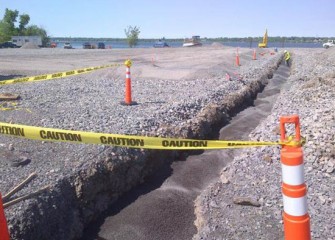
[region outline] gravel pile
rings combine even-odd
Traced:
[[[275,141],[279,140],[279,116],[298,114],[300,118],[302,136],[306,137],[307,141],[304,146],[305,180],[308,187],[308,209],[311,219],[311,233],[313,239],[335,239],[335,227],[333,219],[335,219],[335,108],[334,100],[335,96],[335,49],[321,50],[310,52],[306,50],[294,49],[293,54],[293,64],[287,88],[280,95],[270,115],[249,135],[250,139],[260,141],[264,140]],[[200,232],[193,239],[282,239],[283,235],[281,181],[280,147],[264,147],[243,150],[240,156],[235,159],[229,167],[222,170],[221,181],[212,185],[196,200],[196,213],[198,217],[196,224]],[[255,202],[261,207],[235,205],[232,200],[238,197],[247,197],[251,202]]]

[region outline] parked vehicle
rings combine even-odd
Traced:
[[[12,37],[11,41],[19,47],[21,47],[26,44],[28,43],[41,47],[42,45],[42,40],[41,36],[12,36]]]
[[[86,49],[92,49],[92,45],[88,42],[86,42],[83,44],[83,48]]]
[[[105,49],[105,44],[103,42],[99,42],[98,45],[98,49]]]
[[[335,40],[328,40],[328,42],[323,44],[323,47],[327,49],[327,48],[335,46]]]
[[[68,42],[64,43],[64,49],[72,49],[72,45]]]
[[[9,42],[0,43],[0,48],[17,48],[19,47],[15,44],[9,41]]]
[[[169,46],[164,40],[160,39],[154,43],[153,47],[158,48],[160,48],[169,47]]]
[[[190,39],[185,39],[183,45],[183,47],[190,47],[197,46],[201,46],[202,44],[200,40],[200,36],[192,36],[192,38]]]

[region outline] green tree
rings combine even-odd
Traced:
[[[22,14],[21,16],[20,14],[19,30],[19,34],[23,34],[23,32],[28,24],[30,20],[30,16],[27,14]]]
[[[47,34],[46,30],[42,28],[35,25],[30,25],[23,31],[23,35],[28,36],[35,36],[33,35],[41,36],[42,40],[42,45],[45,46],[50,42],[50,38]]]
[[[36,35],[41,36],[42,40],[42,45],[45,46],[50,42],[50,38],[47,34],[46,30],[41,27],[35,26],[37,25],[32,25],[28,26],[30,19],[30,15],[26,14],[19,15],[19,12],[16,10],[11,10],[7,8],[6,7],[5,13],[3,18],[0,22],[0,42],[4,42],[10,40],[12,36],[22,35],[25,36],[29,36]],[[15,26],[15,25],[19,16],[19,22],[18,27]]]
[[[10,41],[11,39],[12,33],[11,28],[9,24],[3,21],[0,21],[0,43],[3,42]]]
[[[8,41],[8,37],[10,39],[12,35],[16,35],[17,31],[16,27],[15,29],[15,24],[17,20],[18,14],[19,12],[16,10],[14,11],[7,8],[6,7],[5,12],[2,22],[1,20],[2,25],[1,30],[3,30],[2,34],[6,40],[7,39],[6,41]]]
[[[3,19],[4,22],[9,24],[10,27],[13,31],[15,28],[15,23],[17,20],[17,19],[19,12],[16,10],[14,10],[14,11],[7,8],[6,7],[5,12]]]
[[[137,45],[138,41],[138,37],[140,33],[140,29],[136,26],[135,27],[129,26],[128,25],[127,29],[124,30],[126,35],[128,44],[131,48]]]

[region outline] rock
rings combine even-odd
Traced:
[[[264,160],[269,163],[272,163],[272,159],[269,155],[265,155],[263,158],[263,160]]]
[[[9,144],[8,146],[8,150],[13,151],[14,151],[14,149],[13,144]]]
[[[260,207],[261,205],[258,201],[251,197],[234,197],[233,199],[233,203],[240,205],[249,206],[251,206]]]
[[[319,195],[319,199],[322,205],[324,205],[326,202],[326,198],[325,197],[321,195],[320,197]]]
[[[229,183],[229,179],[223,174],[221,174],[220,178],[222,183],[227,184]]]
[[[19,157],[18,159],[14,159],[10,161],[12,163],[10,164],[12,167],[16,167],[28,165],[31,161],[30,159],[24,156]]]

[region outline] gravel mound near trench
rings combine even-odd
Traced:
[[[27,42],[29,43],[26,43],[22,46],[20,47],[23,49],[39,49],[39,46],[35,44],[30,42],[31,43]]]
[[[206,132],[200,132],[203,128],[197,119],[201,115],[203,120],[207,116],[205,109],[211,106],[217,111],[216,106],[225,101],[226,109],[233,111],[235,102],[243,105],[244,98],[252,98],[252,92],[257,91],[263,78],[276,67],[281,55],[277,55],[249,63],[241,67],[240,74],[244,76],[244,81],[226,81],[225,70],[208,69],[208,74],[202,74],[200,78],[194,78],[170,81],[158,79],[132,80],[133,89],[138,89],[133,97],[140,105],[126,108],[118,103],[123,100],[124,79],[111,70],[102,70],[86,75],[75,76],[70,79],[62,79],[31,84],[22,84],[2,86],[1,92],[19,93],[22,99],[19,103],[18,110],[1,112],[0,121],[37,126],[98,132],[105,132],[125,134],[170,136],[193,137],[206,137]],[[103,211],[124,192],[137,185],[154,169],[155,161],[160,157],[161,153],[93,145],[44,142],[39,142],[0,135],[1,146],[0,161],[1,167],[0,182],[1,192],[6,192],[35,170],[40,176],[19,192],[21,196],[47,185],[51,186],[50,192],[35,199],[22,202],[5,210],[12,239],[71,239],[79,237],[85,225]],[[21,158],[32,160],[28,165],[16,168],[10,164]],[[172,159],[177,153],[163,154]]]
[[[261,141],[266,140],[275,141],[279,140],[279,116],[298,114],[300,118],[301,128],[301,134],[308,139],[304,146],[305,178],[308,189],[308,209],[311,219],[311,234],[313,239],[335,239],[335,229],[334,225],[335,211],[335,108],[334,100],[335,96],[335,49],[312,51],[294,49],[293,54],[293,64],[289,81],[289,86],[281,94],[272,110],[272,114],[257,127],[250,135],[250,139]],[[281,191],[280,147],[268,147],[245,149],[238,158],[237,156],[230,166],[222,171],[221,180],[207,189],[196,201],[196,213],[198,217],[196,222],[199,232],[193,239],[283,239],[282,213],[283,207]],[[232,200],[236,197],[247,197],[259,203],[261,207],[235,205]]]

